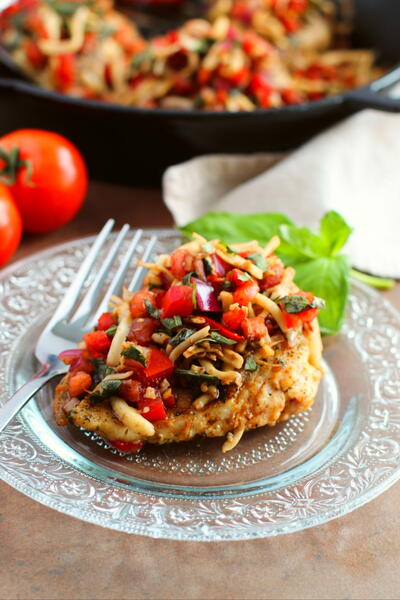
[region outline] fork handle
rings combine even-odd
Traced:
[[[0,410],[0,433],[5,428],[27,402],[47,383],[57,376],[61,374],[65,373],[66,369],[65,365],[55,367],[53,363],[49,362],[44,364],[38,372],[34,376],[18,389],[10,399]]]

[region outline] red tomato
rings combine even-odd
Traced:
[[[67,54],[56,57],[56,62],[54,74],[55,78],[55,84],[57,89],[64,92],[68,91],[72,87],[74,83],[75,78],[76,58],[74,54]]]
[[[248,280],[241,285],[233,294],[233,303],[237,303],[241,305],[246,305],[253,300],[259,291],[259,287],[257,283],[253,280]]]
[[[246,313],[244,309],[240,308],[235,308],[224,313],[222,317],[222,322],[227,328],[235,331],[239,329],[242,321],[246,317]]]
[[[147,300],[155,308],[155,299],[152,293],[145,290],[141,290],[141,291],[134,293],[130,301],[130,310],[132,318],[147,317],[148,315],[147,309],[144,301]]]
[[[130,330],[127,337],[128,341],[135,341],[140,344],[146,344],[150,342],[152,338],[152,335],[157,326],[157,320],[153,318],[143,317],[145,318],[137,318],[133,319]]]
[[[116,440],[112,441],[108,440],[110,444],[119,450],[125,452],[137,452],[143,447],[144,443],[143,441],[133,442],[126,441],[120,440]]]
[[[0,184],[0,267],[4,266],[14,253],[18,246],[22,235],[22,223],[21,218],[10,193],[6,186]]]
[[[227,279],[237,287],[241,286],[246,280],[246,279],[239,279],[245,277],[247,277],[246,276],[245,272],[237,268],[233,268],[227,275]],[[247,279],[248,282],[250,280],[248,279]]]
[[[152,348],[149,360],[144,370],[146,378],[150,381],[156,379],[168,377],[172,374],[174,368],[174,364],[164,352],[156,348]]]
[[[162,314],[163,318],[178,316],[184,317],[191,315],[194,309],[193,300],[193,291],[192,287],[185,285],[173,285],[167,291],[162,302]]]
[[[261,290],[264,290],[279,284],[283,278],[284,269],[283,264],[277,263],[268,268],[267,274],[264,274],[263,279],[260,284]]]
[[[87,333],[83,337],[89,354],[97,358],[99,354],[101,355],[107,352],[111,345],[111,341],[104,331],[95,331]]]
[[[171,255],[171,271],[176,279],[181,279],[188,273],[194,270],[193,264],[194,260],[193,256],[186,250],[182,249],[176,249]]]
[[[15,180],[10,180],[9,189],[21,213],[24,229],[31,233],[45,233],[62,226],[71,220],[79,210],[86,194],[87,186],[87,172],[83,158],[75,146],[65,138],[55,133],[39,130],[31,130],[27,129],[13,132],[4,136],[0,140],[0,148],[8,153],[9,157],[7,161],[0,159],[0,168],[9,168],[10,174],[16,167],[16,175]],[[14,156],[11,150],[18,148],[17,163],[11,164]]]
[[[68,381],[68,389],[70,397],[78,397],[82,394],[89,389],[92,382],[92,377],[87,373],[83,371],[78,371],[71,375]]]
[[[264,321],[264,317],[254,317],[250,318],[247,318],[242,321],[241,326],[243,333],[246,338],[257,339],[263,338],[267,335],[268,331]]]
[[[97,329],[105,331],[116,324],[115,320],[113,316],[110,312],[105,312],[100,316],[98,320]]]
[[[26,38],[23,42],[23,48],[25,52],[26,56],[31,64],[35,69],[42,69],[46,65],[47,61],[47,57],[41,51],[38,45],[30,39]]]

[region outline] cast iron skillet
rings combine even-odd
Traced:
[[[97,101],[73,98],[41,89],[17,77],[15,71],[3,64],[4,79],[0,79],[0,134],[20,127],[38,127],[56,131],[67,136],[77,144],[87,159],[92,176],[105,180],[141,184],[157,183],[164,169],[169,165],[206,153],[241,153],[269,151],[281,151],[294,148],[325,128],[363,108],[369,108],[400,113],[400,101],[384,94],[400,79],[400,2],[396,0],[354,0],[354,47],[374,48],[383,62],[396,65],[382,77],[366,87],[310,103],[273,109],[234,113],[223,112],[144,109],[108,104]]]

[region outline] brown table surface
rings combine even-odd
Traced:
[[[350,514],[323,525],[290,535],[252,541],[221,543],[199,543],[158,540],[116,532],[83,522],[50,509],[26,497],[0,481],[0,596],[2,600],[21,599],[105,599],[109,600],[142,599],[292,599],[296,598],[329,599],[398,599],[400,595],[399,567],[400,545],[400,486],[396,485],[367,505]],[[119,225],[126,221],[133,226],[169,226],[172,219],[161,202],[159,190],[137,189],[96,183],[92,184],[88,201],[79,216],[70,224],[60,231],[42,237],[25,237],[14,259],[20,259],[48,246],[84,235],[95,233],[109,216],[116,216]],[[400,308],[400,284],[385,296]]]

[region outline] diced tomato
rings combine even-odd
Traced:
[[[171,255],[171,271],[176,279],[182,279],[186,273],[193,271],[193,264],[194,258],[187,250],[181,249],[176,249]]]
[[[133,319],[130,330],[127,337],[128,341],[135,341],[140,344],[146,344],[150,342],[152,338],[152,334],[157,327],[158,322],[155,318],[144,317],[142,318],[137,318]]]
[[[303,323],[309,323],[318,315],[319,311],[318,307],[310,308],[306,309],[298,313],[289,313],[281,307],[282,312],[284,317],[285,323],[287,328],[293,328],[298,326]],[[311,292],[307,292],[301,289],[296,292],[296,295],[302,296],[306,298],[310,303],[314,300],[314,296]]]
[[[151,351],[149,360],[144,370],[145,376],[149,381],[161,378],[168,378],[172,373],[174,368],[174,364],[165,353],[161,350],[157,348],[152,348]]]
[[[264,290],[277,285],[281,282],[283,276],[284,270],[283,264],[276,263],[270,267],[267,272],[264,276],[261,282],[260,286],[261,290]]]
[[[123,399],[130,403],[134,404],[138,404],[143,394],[143,385],[138,381],[129,379],[124,381],[120,387],[119,393]]]
[[[178,316],[184,317],[191,315],[194,309],[193,300],[193,288],[186,285],[174,285],[168,289],[163,299],[162,306],[162,314],[163,318]]]
[[[251,94],[257,98],[263,95],[268,94],[268,95],[272,92],[272,88],[268,80],[267,74],[261,73],[257,73],[252,76],[249,84],[248,89]]]
[[[137,452],[143,447],[144,443],[143,441],[133,442],[118,440],[110,441],[109,439],[109,443],[116,448],[121,451],[126,452]]]
[[[268,330],[263,317],[253,317],[251,318],[247,318],[242,321],[241,326],[244,336],[248,339],[259,339],[267,336]]]
[[[240,20],[244,23],[250,24],[252,16],[254,11],[249,7],[248,2],[242,1],[244,0],[240,0],[233,3],[232,10],[232,18]]]
[[[155,308],[156,304],[154,296],[151,291],[142,290],[133,294],[133,295],[130,301],[130,310],[132,318],[147,317],[148,315],[147,309],[144,302],[146,299]]]
[[[259,287],[257,283],[252,279],[243,283],[233,294],[233,302],[242,305],[246,305],[253,300],[259,291]]]
[[[281,90],[281,96],[284,103],[289,105],[302,103],[304,101],[300,93],[295,90],[291,89],[284,89],[286,90]]]
[[[139,408],[143,417],[152,422],[163,420],[166,418],[166,412],[164,404],[160,395],[155,398],[148,398],[142,397],[139,403]]]
[[[37,44],[33,41],[29,39],[25,39],[23,42],[23,49],[25,53],[28,60],[34,68],[38,69],[42,69],[46,65],[47,59],[46,55],[44,55]]]
[[[246,273],[238,268],[235,268],[228,272],[227,277],[228,281],[229,281],[234,284],[235,287],[239,287],[245,283],[246,279]],[[246,281],[249,281],[248,277]]]
[[[210,80],[213,72],[203,67],[201,67],[198,72],[197,77],[198,82],[200,86],[203,86],[207,84]]]
[[[54,73],[55,75],[56,88],[62,91],[66,91],[71,88],[74,82],[75,78],[75,74],[76,56],[73,54],[67,54],[63,55],[59,55],[56,59],[56,64]]]
[[[289,9],[299,14],[304,14],[308,8],[309,4],[309,0],[290,0],[289,5]]]
[[[222,321],[225,326],[230,330],[237,331],[240,327],[241,322],[246,316],[246,311],[242,308],[235,308],[224,313],[222,317]]]
[[[171,393],[171,395],[165,398],[163,398],[163,401],[166,407],[172,407],[175,405],[176,401],[174,394]]]
[[[280,19],[285,28],[288,33],[294,33],[298,30],[300,26],[300,22],[298,18],[294,16],[289,14],[285,14],[285,15],[280,16]]]
[[[77,371],[70,376],[68,382],[68,389],[70,397],[78,397],[82,394],[89,389],[92,383],[92,377],[87,373],[83,371]]]
[[[85,341],[86,345],[88,351],[91,356],[98,357],[102,355],[107,352],[111,345],[111,341],[104,331],[94,331],[84,335],[83,340]]]
[[[97,329],[105,331],[114,325],[116,325],[116,322],[113,316],[110,312],[105,312],[99,317],[97,325]]]

